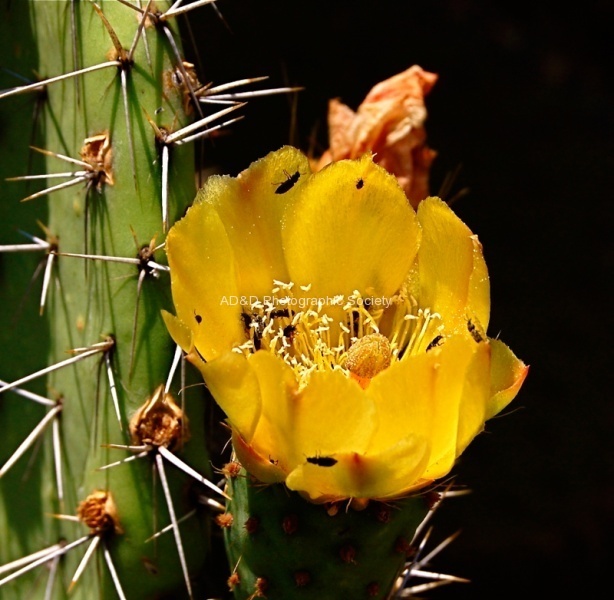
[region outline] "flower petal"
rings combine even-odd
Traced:
[[[396,362],[373,378],[367,390],[368,395],[372,397],[377,410],[379,427],[368,448],[369,454],[376,454],[391,446],[391,440],[402,439],[411,434],[429,439],[433,432],[434,421],[443,419],[446,405],[440,406],[434,404],[438,359],[432,351],[427,354],[415,355]]]
[[[463,445],[469,436],[473,437],[483,427],[485,407],[488,400],[488,350],[485,344],[476,344],[474,340],[464,335],[458,335],[448,339],[440,346],[425,354],[410,356],[392,365],[373,379],[368,389],[377,407],[379,428],[368,450],[370,454],[390,445],[390,440],[399,439],[410,435],[429,440],[430,458],[422,478],[431,480],[445,475],[451,470],[459,453],[459,444]],[[479,374],[484,378],[481,382],[485,389],[482,394],[476,394],[480,384]],[[481,358],[476,360],[478,350]],[[470,383],[465,383],[466,377]]]
[[[487,414],[487,418],[491,418],[502,410],[514,399],[518,392],[528,373],[529,367],[516,357],[509,347],[499,340],[495,339],[490,339],[491,351],[491,397],[488,405]]]
[[[259,453],[256,448],[245,441],[236,430],[233,430],[232,437],[232,442],[233,448],[241,465],[245,468],[248,473],[263,483],[280,483],[286,480],[286,473],[278,465],[275,460]]]
[[[473,345],[474,352],[469,361],[462,382],[462,388],[459,406],[459,419],[456,440],[456,455],[459,456],[469,444],[484,428],[484,424],[487,418],[487,409],[490,397],[490,387],[489,383],[491,350],[489,344],[485,341]]]
[[[487,398],[487,393],[477,395],[476,400],[471,399],[475,388],[479,386],[479,375],[475,375],[474,371],[479,371],[484,365],[482,353],[489,353],[485,344],[477,344],[473,339],[461,334],[446,340],[441,347],[432,351],[439,354],[439,362],[434,404],[443,407],[438,411],[442,417],[435,417],[434,426],[432,435],[433,447],[430,464],[425,474],[427,478],[436,479],[448,474],[468,437],[472,438],[483,428],[485,405]],[[488,376],[486,372],[482,381],[483,386],[488,387]],[[472,385],[466,385],[466,378],[470,381]]]
[[[299,192],[311,173],[307,157],[297,149],[286,146],[253,163],[236,178],[215,176],[209,179],[206,185],[198,194],[196,200],[215,208],[225,228],[235,261],[239,295],[256,296],[270,295],[274,280],[288,281],[288,276],[281,241],[281,225],[283,213]]]
[[[449,333],[460,331],[466,332],[467,317],[466,313],[469,297],[470,281],[473,270],[474,247],[471,231],[454,213],[447,204],[438,198],[431,197],[420,203],[418,210],[418,218],[423,229],[423,234],[418,257],[420,295],[418,299],[421,306],[441,315]]]
[[[292,431],[284,428],[297,385],[292,370],[280,359],[265,351],[259,351],[247,357],[232,351],[200,368],[215,400],[226,414],[233,429],[233,446],[243,466],[253,475],[262,481],[269,483],[283,481],[288,470],[288,460],[294,453],[292,449]]]
[[[182,348],[187,353],[191,351],[192,347],[192,333],[191,329],[174,315],[163,309],[161,313],[166,326],[174,342]]]
[[[482,245],[479,241],[477,235],[471,237],[473,244],[473,270],[470,278],[470,282],[468,302],[468,310],[470,318],[477,318],[485,332],[488,328],[490,313],[490,281],[487,266],[483,256],[483,252]]]
[[[295,399],[298,385],[292,369],[281,359],[266,351],[258,351],[248,357],[250,365],[258,380],[262,409],[258,424],[251,443],[255,450],[287,473],[293,466],[296,454],[295,443],[295,433],[289,425],[293,418]]]
[[[261,415],[262,407],[260,389],[257,376],[249,362],[243,355],[231,351],[224,354],[215,360],[202,364],[200,368],[209,390],[216,401],[228,417],[228,421],[247,443],[251,442]]]
[[[225,351],[245,341],[246,337],[240,318],[239,309],[231,300],[237,297],[236,277],[232,251],[223,223],[215,210],[206,204],[195,204],[188,211],[185,217],[176,223],[168,233],[165,246],[171,272],[171,288],[178,319],[192,331],[192,341],[200,354],[206,360],[213,359]]]
[[[299,285],[312,285],[310,296],[331,297],[341,294],[346,298],[357,289],[364,295],[389,297],[399,289],[415,257],[419,243],[420,229],[415,215],[395,178],[373,163],[372,156],[367,154],[359,160],[334,162],[308,180],[300,196],[285,214],[282,236],[288,266],[292,281]]]
[[[420,475],[424,470],[428,454],[428,443],[422,438],[411,436],[400,441],[386,451],[373,456],[363,455],[356,453],[335,454],[336,463],[330,467],[306,462],[300,465],[290,473],[286,481],[288,487],[303,494],[315,503],[330,502],[350,498],[386,499],[399,496],[413,484],[417,484]]]
[[[303,463],[308,458],[351,452],[363,452],[367,446],[376,427],[375,420],[375,409],[371,400],[354,380],[349,379],[339,371],[322,371],[312,373],[308,386],[292,398],[290,407],[285,414],[280,411],[279,416],[280,420],[279,427],[292,433],[293,457],[294,465]]]

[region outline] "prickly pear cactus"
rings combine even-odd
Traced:
[[[0,533],[0,596],[9,598],[72,598],[191,596],[203,590],[209,546],[209,516],[203,507],[204,481],[210,470],[206,445],[202,386],[182,394],[181,364],[171,374],[175,347],[159,314],[171,305],[168,271],[162,246],[169,226],[185,211],[196,190],[193,146],[186,138],[211,127],[194,93],[198,85],[192,66],[184,62],[175,17],[180,3],[156,2],[83,1],[29,2],[1,2],[3,88],[0,95],[2,149],[2,363],[0,369]],[[175,527],[153,540],[147,539],[173,522]],[[224,499],[210,488],[206,495]]]

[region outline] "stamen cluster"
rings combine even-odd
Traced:
[[[294,371],[301,389],[308,384],[310,374],[318,370],[340,370],[348,376],[355,371],[357,348],[370,340],[379,339],[379,344],[370,344],[369,354],[377,365],[370,378],[397,360],[429,349],[434,339],[442,340],[443,325],[440,315],[418,307],[416,300],[405,291],[388,299],[387,308],[377,307],[356,290],[346,299],[339,295],[326,304],[322,301],[302,303],[299,296],[293,293],[296,284],[275,281],[272,294],[265,299],[252,301],[241,313],[247,340],[233,350],[246,355],[263,349],[280,356]],[[343,314],[342,318],[330,316],[326,310],[332,306],[331,314]],[[309,291],[310,286],[300,286],[301,295]],[[304,304],[309,308],[293,309]]]

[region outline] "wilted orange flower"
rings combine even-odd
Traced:
[[[315,171],[334,161],[359,158],[367,152],[373,152],[375,161],[396,177],[413,207],[429,195],[429,170],[436,153],[425,144],[426,135],[424,124],[427,114],[423,100],[437,80],[437,75],[414,65],[405,71],[377,84],[369,93],[356,112],[336,99],[330,100],[328,120],[330,148],[312,165]]]

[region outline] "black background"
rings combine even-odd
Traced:
[[[201,60],[197,65],[200,79],[218,84],[246,76],[270,75],[269,86],[296,85],[306,86],[294,99],[281,96],[252,100],[231,133],[204,146],[205,162],[233,175],[270,151],[290,142],[308,151],[315,135],[320,152],[326,145],[327,99],[337,97],[355,109],[373,85],[415,64],[440,76],[427,100],[429,145],[438,151],[431,178],[431,191],[436,194],[446,174],[461,167],[453,191],[469,190],[453,207],[483,242],[491,276],[492,304],[491,336],[498,335],[532,368],[524,387],[504,415],[491,421],[458,462],[456,482],[472,490],[471,495],[446,501],[435,518],[431,547],[459,529],[461,535],[433,561],[432,568],[472,579],[471,584],[456,584],[424,595],[430,598],[488,598],[532,594],[543,588],[548,597],[589,597],[610,579],[614,500],[611,317],[608,289],[614,255],[611,239],[612,172],[614,168],[612,128],[612,48],[609,43],[614,14],[613,2],[581,2],[564,9],[560,3],[487,2],[483,0],[332,2],[217,0],[227,28],[209,6],[194,11],[189,20]]]

